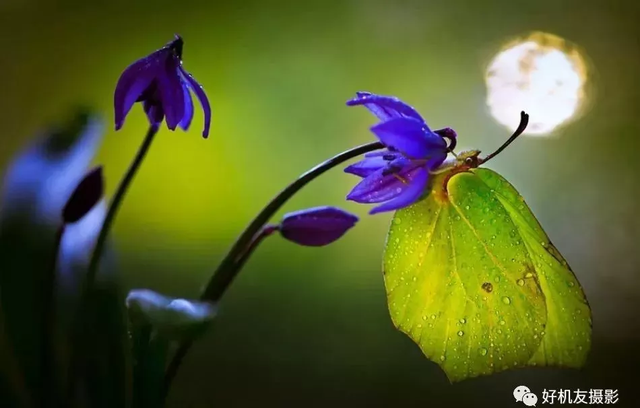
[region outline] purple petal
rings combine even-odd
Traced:
[[[374,214],[387,211],[397,210],[408,206],[416,202],[421,197],[425,190],[429,176],[429,172],[424,168],[420,168],[415,174],[408,187],[403,190],[401,194],[379,206],[371,210],[369,214]]]
[[[385,149],[386,150],[380,150],[372,152],[367,153],[363,156],[367,158],[372,157],[379,157],[389,155],[395,155],[399,154],[397,152],[393,152],[389,150]]]
[[[346,102],[348,106],[352,106],[363,105],[382,121],[386,121],[395,118],[406,117],[413,118],[425,124],[424,120],[421,116],[414,108],[395,97],[378,95],[367,92],[357,92],[356,97]]]
[[[200,103],[204,113],[205,122],[203,132],[202,134],[204,138],[208,138],[211,120],[211,109],[209,101],[207,96],[202,86],[194,79],[192,75],[185,71],[181,65],[180,69],[182,76],[187,82],[190,87],[196,95]]]
[[[138,98],[151,83],[157,72],[154,63],[158,57],[158,51],[150,55],[135,62],[125,69],[121,75],[117,83],[114,95],[115,126],[116,130],[120,129],[124,123],[126,116]]]
[[[166,118],[167,127],[173,131],[183,119],[185,106],[184,97],[184,84],[181,79],[178,71],[180,62],[172,53],[167,52],[161,71],[157,78],[158,82],[158,88],[161,102]]]
[[[286,214],[283,218],[280,228],[281,235],[285,238],[300,245],[311,246],[323,246],[332,243],[344,235],[346,231],[353,227],[358,220],[356,216],[338,208],[332,207],[317,207]]]
[[[189,90],[188,86],[185,85],[183,86],[184,94],[184,99],[185,103],[184,110],[184,115],[179,125],[183,130],[187,131],[192,121],[194,113],[194,109],[192,99]]]
[[[446,151],[446,143],[440,136],[433,133],[423,123],[411,118],[396,118],[379,124],[371,128],[372,131],[380,140],[384,144],[400,151],[409,158],[418,159],[426,158],[437,152]]]
[[[366,158],[349,166],[344,169],[344,172],[355,175],[361,177],[366,177],[378,170],[379,170],[387,166],[390,163],[381,156],[375,157]]]
[[[447,154],[446,152],[437,152],[429,159],[427,161],[425,165],[425,168],[429,170],[434,170],[437,168],[446,160]]]
[[[385,174],[385,168],[379,170],[373,173],[356,185],[348,195],[346,199],[360,203],[377,203],[387,201],[394,198],[399,195],[410,186],[415,176],[422,168],[421,167],[410,167],[396,174]]]

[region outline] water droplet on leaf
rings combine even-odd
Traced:
[[[509,305],[507,304],[511,304],[511,300],[510,298],[505,296],[505,297],[502,298],[503,303]]]

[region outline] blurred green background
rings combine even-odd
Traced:
[[[355,179],[336,170],[313,183],[286,206],[286,212],[316,205],[337,205],[363,216],[359,225],[336,244],[322,249],[302,248],[274,237],[263,244],[224,299],[218,323],[188,356],[172,391],[171,407],[315,406],[516,406],[511,390],[524,383],[540,396],[542,389],[620,389],[619,406],[636,406],[640,337],[639,301],[640,297],[639,135],[640,81],[640,5],[637,0],[437,1],[402,0],[246,1],[66,1],[6,0],[0,3],[0,60],[2,129],[0,133],[0,169],[45,125],[58,122],[78,103],[89,104],[102,112],[109,128],[97,161],[105,165],[109,193],[113,191],[147,130],[141,107],[136,105],[121,132],[113,132],[112,95],[118,76],[128,64],[165,44],[177,32],[185,39],[184,66],[206,87],[214,112],[210,140],[201,139],[202,114],[198,111],[189,133],[161,131],[119,215],[114,232],[126,287],[147,287],[176,296],[195,297],[236,236],[271,197],[303,171],[344,149],[373,140],[368,128],[375,119],[362,108],[346,108],[344,102],[358,90],[397,95],[420,110],[433,128],[452,126],[459,133],[459,146],[491,151],[509,134],[491,118],[485,103],[484,68],[504,42],[533,30],[552,32],[581,46],[589,60],[591,87],[589,108],[581,119],[547,138],[522,138],[490,164],[519,189],[584,286],[594,314],[593,350],[587,367],[581,371],[544,369],[518,370],[450,385],[438,366],[428,361],[408,338],[394,329],[387,313],[380,263],[390,215],[366,216],[367,208],[343,201]]]

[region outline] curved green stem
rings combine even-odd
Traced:
[[[201,296],[201,300],[218,302],[238,272],[234,265],[236,261],[245,250],[253,238],[282,206],[294,195],[308,183],[322,174],[346,161],[365,153],[380,149],[384,147],[380,142],[372,142],[341,153],[314,167],[302,175],[278,194],[256,217],[240,236],[225,258],[218,267]]]
[[[261,240],[264,236],[260,232],[279,209],[294,195],[308,183],[329,170],[351,159],[371,151],[379,150],[384,147],[380,142],[374,142],[356,147],[341,153],[325,161],[306,172],[289,185],[270,201],[249,225],[239,237],[229,252],[217,268],[201,296],[201,300],[215,303],[219,301],[257,245],[252,243],[257,239]],[[169,365],[165,375],[164,392],[166,397],[172,382],[184,358],[188,352],[193,342],[189,340],[182,343],[179,347]]]

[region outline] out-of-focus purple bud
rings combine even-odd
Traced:
[[[286,214],[281,222],[280,229],[281,235],[288,240],[304,246],[322,246],[327,245],[335,241],[344,235],[346,231],[353,227],[358,220],[358,217],[338,208],[326,206],[324,207],[317,207]]]
[[[67,202],[62,213],[63,220],[65,224],[75,223],[88,214],[93,207],[102,199],[104,191],[104,185],[102,167],[100,166],[88,173],[85,177],[78,185]]]

